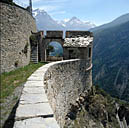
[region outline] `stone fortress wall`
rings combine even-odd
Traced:
[[[59,125],[63,128],[65,122],[64,121],[67,114],[71,106],[69,105],[71,104],[75,104],[76,100],[79,96],[80,94],[84,93],[84,91],[90,90],[92,85],[92,67],[91,60],[86,60],[74,59],[76,60],[71,60],[61,61],[57,63],[50,66],[46,72],[44,76],[44,86],[46,93],[48,97],[49,102],[52,108],[55,115],[57,121]]]
[[[1,44],[1,72],[7,72],[15,69],[22,66],[29,64],[30,60],[30,43],[29,38],[31,34],[31,31],[35,32],[37,31],[36,26],[35,19],[31,16],[29,12],[23,8],[17,6],[11,5],[4,3],[0,2],[0,7],[1,7],[0,11],[1,23],[1,30],[0,34]]]

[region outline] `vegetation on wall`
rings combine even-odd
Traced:
[[[26,56],[27,57],[28,50],[29,44],[28,42],[27,42],[23,50],[22,51]]]
[[[30,37],[30,42],[31,46],[36,46],[38,42],[37,36],[34,34],[33,33]]]

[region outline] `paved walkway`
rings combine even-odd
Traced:
[[[16,111],[16,115],[15,118],[16,122],[14,124],[14,128],[59,128],[59,126],[56,121],[54,117],[53,112],[48,102],[48,101],[47,97],[45,93],[43,79],[44,81],[44,75],[46,71],[51,64],[48,64],[41,67],[32,74],[28,79],[24,86],[20,100],[19,105]]]

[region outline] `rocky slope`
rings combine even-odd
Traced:
[[[125,117],[128,126],[129,128],[129,119],[127,114],[125,113],[129,113],[129,104],[114,99],[108,95],[102,90],[97,87],[98,88],[94,88],[91,92],[84,95],[79,98],[80,100],[77,101],[75,105],[71,105],[71,109],[67,115],[66,117],[66,121],[65,128],[120,128],[119,119],[120,117],[120,123],[123,123],[123,117]],[[119,109],[117,113],[116,104],[115,106],[116,102],[120,105],[120,109]],[[117,116],[117,115],[118,115],[118,119]]]

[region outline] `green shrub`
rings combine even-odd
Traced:
[[[31,46],[33,46],[37,45],[38,40],[36,35],[32,34],[30,37],[30,42]]]

